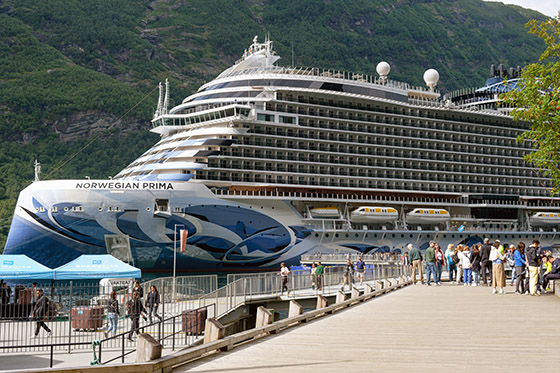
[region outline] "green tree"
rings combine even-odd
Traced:
[[[538,62],[529,65],[523,70],[519,83],[519,89],[504,95],[505,102],[514,106],[512,117],[518,121],[532,122],[531,129],[520,136],[518,140],[523,141],[527,139],[532,140],[534,151],[525,156],[525,160],[533,164],[545,175],[551,177],[553,184],[551,195],[560,194],[560,16],[541,22],[534,20],[529,21],[526,26],[530,29],[529,33],[537,35],[546,42],[547,47],[540,57]]]

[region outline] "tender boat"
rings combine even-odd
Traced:
[[[406,222],[410,224],[437,224],[446,222],[450,220],[450,215],[448,211],[443,209],[417,208],[406,214]]]
[[[530,224],[534,226],[541,226],[560,225],[560,213],[556,212],[537,212],[529,218]]]
[[[335,218],[340,217],[340,212],[336,206],[329,206],[325,207],[319,207],[313,208],[309,210],[312,217],[315,218]]]
[[[351,212],[350,220],[354,223],[382,223],[393,222],[398,219],[398,212],[395,208],[389,207],[366,206],[362,206],[357,209]]]

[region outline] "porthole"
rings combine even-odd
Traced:
[[[374,234],[374,238],[377,238],[378,235],[376,234]]]
[[[455,235],[453,234],[452,233],[451,238],[455,238]]]
[[[356,232],[355,235],[356,239],[358,236],[358,234]],[[367,238],[367,235],[366,236]]]
[[[442,236],[445,238],[447,238],[447,235],[445,234]]]
[[[318,238],[319,236],[318,232],[317,234],[316,232],[315,237]]]
[[[413,235],[411,234],[410,233],[409,238],[413,238]]]
[[[68,207],[64,207],[64,211],[66,212],[70,209]]]
[[[150,207],[146,207],[146,211],[151,211],[151,208]],[[100,207],[100,209],[101,209],[101,208]]]
[[[103,208],[102,207],[98,207],[98,211],[103,211]],[[146,209],[149,211],[149,208]]]
[[[329,233],[326,233],[325,236],[326,237],[328,238],[329,237]]]
[[[392,234],[392,238],[395,238],[397,236],[394,234]]]
[[[401,238],[404,238],[404,234],[401,234]]]
[[[338,232],[337,234],[336,232],[335,237],[338,238],[339,236]]]

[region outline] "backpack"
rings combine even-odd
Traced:
[[[459,256],[455,253],[456,254],[453,254],[451,258],[454,264],[458,264],[460,260],[458,257]]]

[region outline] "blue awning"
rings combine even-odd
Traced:
[[[7,280],[13,280],[18,279],[22,280],[29,279],[53,279],[53,270],[24,255],[0,255],[0,279]]]
[[[111,278],[141,278],[141,270],[123,262],[110,255],[82,255],[76,259],[60,267],[54,269],[54,280],[92,279]]]

